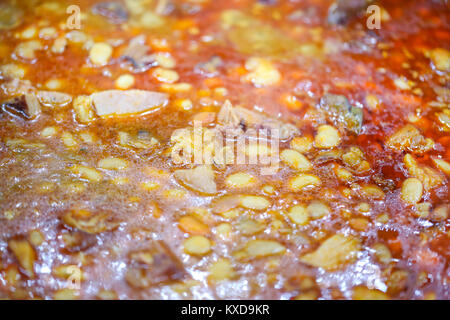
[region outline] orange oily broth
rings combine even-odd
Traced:
[[[448,298],[448,176],[433,163],[433,156],[449,162],[448,147],[450,140],[436,117],[443,110],[429,105],[438,99],[433,86],[448,87],[448,72],[438,71],[424,52],[439,47],[448,49],[448,12],[438,6],[420,1],[407,8],[389,1],[382,4],[392,18],[378,31],[358,30],[356,20],[345,27],[333,27],[325,24],[328,1],[313,4],[319,19],[312,23],[278,18],[274,11],[285,17],[308,5],[279,1],[276,5],[258,7],[252,0],[226,3],[207,2],[196,15],[175,10],[167,18],[174,32],[153,31],[137,26],[113,25],[96,15],[80,30],[98,42],[121,38],[106,66],[93,66],[88,57],[90,51],[70,42],[62,54],[54,54],[49,50],[54,40],[42,40],[47,49],[37,52],[33,63],[13,56],[14,47],[26,40],[16,38],[15,34],[46,19],[62,35],[69,31],[59,29],[58,22],[65,21],[66,16],[47,15],[25,8],[28,19],[17,28],[0,34],[3,56],[0,64],[16,63],[27,68],[24,78],[40,90],[49,79],[64,79],[57,91],[76,96],[115,88],[115,80],[122,74],[133,74],[135,81],[132,89],[164,91],[163,84],[153,76],[154,67],[139,73],[131,71],[117,60],[131,38],[144,33],[150,53],[167,52],[173,57],[180,82],[189,83],[192,88],[185,92],[169,92],[169,105],[147,114],[95,120],[88,124],[79,122],[71,104],[61,108],[44,108],[38,119],[26,120],[3,113],[0,122],[2,179],[0,183],[2,222],[0,226],[1,242],[1,296],[15,298],[51,298],[67,286],[67,280],[54,274],[59,265],[77,265],[85,275],[77,298],[98,298],[102,289],[119,298],[303,298],[368,298],[375,288],[387,298]],[[300,132],[296,136],[315,136],[320,124],[336,125],[326,119],[314,118],[313,110],[325,92],[345,95],[352,104],[363,108],[363,126],[359,135],[340,131],[341,143],[333,150],[345,153],[353,146],[357,146],[370,166],[369,171],[357,172],[339,159],[320,159],[318,147],[304,153],[313,166],[306,174],[317,175],[321,185],[293,193],[288,182],[299,173],[281,161],[279,173],[272,176],[261,175],[259,165],[233,165],[214,169],[218,193],[211,195],[201,194],[179,183],[172,175],[175,170],[190,167],[175,165],[166,153],[173,130],[189,127],[194,116],[205,111],[217,113],[226,99],[237,105],[262,111],[296,125]],[[274,58],[272,63],[282,77],[278,83],[260,87],[242,79],[252,71],[245,68],[245,62],[255,54],[242,53],[236,43],[230,42],[219,18],[226,9],[237,9],[271,25],[297,41],[322,46],[337,42],[338,51],[311,57],[302,53],[293,58]],[[181,278],[163,270],[162,282],[139,288],[129,277],[133,264],[152,275],[158,267],[149,267],[131,254],[137,250],[152,250],[156,240],[163,240],[176,258],[170,258],[174,269],[181,261],[183,273]],[[407,153],[412,153],[419,164],[433,168],[442,181],[439,185],[424,191],[419,203],[430,202],[430,213],[421,217],[417,205],[407,205],[401,198],[403,181],[411,176],[402,160]],[[422,153],[393,150],[385,142],[410,120],[416,114],[414,125],[424,137],[435,141],[434,148]],[[322,267],[305,262],[305,255],[315,252],[336,235],[345,235],[358,253],[355,257],[342,257],[333,268],[316,259]],[[78,207],[95,214],[104,213],[119,224],[91,235],[63,218]],[[256,195],[265,197],[270,205],[262,210],[238,206],[236,217],[214,212],[214,204],[224,195]],[[185,241],[194,235],[179,227],[180,217],[194,217],[209,229],[204,235],[212,244],[207,254],[186,253]],[[32,244],[37,259],[33,262],[34,277],[29,276],[9,243],[12,238],[30,241],[31,230],[39,230],[45,240],[40,244]],[[118,131],[146,130],[159,141],[158,145],[142,150],[120,146],[117,139]],[[302,205],[306,208],[318,199],[326,204],[329,212],[320,218],[308,213],[308,223],[296,224],[289,214],[293,206]],[[245,251],[254,240],[275,241],[286,249],[282,253],[265,256],[253,256]],[[44,144],[39,151],[14,152],[5,142],[14,137]],[[225,178],[240,172],[250,173],[257,181],[248,187],[230,188]],[[212,78],[195,71],[196,64],[206,62],[215,54],[223,60]],[[102,178],[97,182],[78,176],[71,171],[73,164],[95,168]],[[128,167],[118,170],[99,169],[99,161],[107,157],[116,157],[127,161]],[[219,271],[224,280],[214,282],[214,262],[223,258],[232,265],[233,272]],[[344,182],[336,177],[336,166],[342,166],[353,173],[353,182]],[[360,190],[366,185],[375,185],[383,191],[384,197],[374,198]],[[403,76],[415,82],[411,90],[399,89],[393,81]],[[381,242],[393,258],[384,264],[375,249]],[[80,235],[82,244],[71,249],[64,241],[68,235]],[[382,101],[376,111],[368,105],[366,98],[370,93]],[[61,138],[69,131],[77,143],[74,147],[67,147]],[[48,126],[58,127],[55,136],[43,138],[40,133]],[[179,110],[179,99],[190,99],[193,106],[191,110]],[[15,284],[7,280],[15,267],[20,275]],[[95,137],[93,143],[82,141],[82,134],[89,132]],[[80,2],[82,12],[88,12],[94,3]],[[215,35],[216,42],[204,43],[202,36]],[[289,104],[282,98],[288,95],[295,96],[297,103]],[[403,28],[412,21],[428,27]],[[447,209],[447,216],[436,216],[436,208]],[[289,148],[291,138],[280,143],[280,150]],[[114,178],[127,178],[123,185],[113,184]],[[219,94],[218,86],[228,89],[226,97]],[[2,101],[11,98],[3,89],[0,94]],[[366,45],[372,36],[378,40],[375,46]],[[339,49],[343,43],[350,43],[350,50]],[[267,193],[266,184],[273,187],[274,193]],[[157,175],[148,168],[165,170]],[[179,192],[170,198],[167,189]],[[413,88],[421,88],[422,94],[413,93]],[[95,28],[95,22],[108,28]],[[347,247],[341,243],[335,251]],[[198,32],[185,25],[197,26]],[[414,70],[423,77],[414,77]],[[3,76],[2,84],[10,80]]]

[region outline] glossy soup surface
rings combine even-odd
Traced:
[[[0,298],[171,299],[450,299],[449,179],[450,169],[450,7],[446,0],[393,1],[337,0],[234,0],[14,1],[0,1]],[[268,137],[253,139],[252,133],[264,128],[273,133],[279,127],[282,133],[274,157],[278,170],[263,175],[261,163],[219,163],[180,163],[174,160],[174,149],[184,151],[193,144],[191,133],[198,129],[203,138],[203,147],[212,147],[207,137],[230,129],[234,133],[226,140],[267,141]],[[233,156],[263,156],[268,150],[251,144],[241,150],[227,149]],[[370,4],[379,15],[379,29],[369,29],[367,22],[373,17],[365,12]]]

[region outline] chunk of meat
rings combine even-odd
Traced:
[[[52,91],[46,91],[40,90],[42,91],[38,91],[37,96],[41,104],[45,106],[52,107],[62,107],[67,105],[71,102],[72,98],[72,96],[68,94],[60,92]]]
[[[75,230],[72,231],[64,230],[69,232],[63,234],[62,237],[65,245],[64,250],[70,253],[74,253],[86,250],[94,246],[97,242],[96,235],[94,234],[87,233],[83,231]]]
[[[146,44],[144,35],[140,35],[130,40],[129,44],[122,54],[122,58],[130,62],[133,67],[133,71],[138,72],[143,72],[154,66],[158,65],[153,56],[148,53],[149,48]]]
[[[188,187],[192,189],[201,193],[208,194],[213,194],[217,193],[217,188],[215,180],[214,173],[210,166],[206,165],[201,165],[193,169],[187,169],[177,170],[174,172],[174,176],[179,182]]]
[[[108,231],[111,231],[115,229],[119,226],[119,222],[115,221],[111,215],[105,212],[94,213],[87,210],[78,209],[74,210],[71,210],[62,217],[63,222],[68,226],[80,230],[89,234],[97,234]]]
[[[91,95],[94,108],[98,116],[108,116],[132,114],[145,112],[157,109],[157,108],[166,106],[168,102],[168,96],[165,94],[157,92],[141,90],[108,90],[96,93]]]
[[[12,114],[20,116],[26,119],[32,119],[36,117],[40,114],[41,110],[41,106],[38,99],[35,94],[25,94],[4,102],[2,104],[2,109]]]
[[[108,19],[111,23],[116,24],[120,24],[125,22],[128,20],[129,16],[128,10],[126,8],[121,2],[117,1],[106,1],[104,2],[100,2],[93,6],[92,11],[95,14],[101,15]]]
[[[363,119],[363,114],[362,109],[352,106],[351,105],[346,97],[342,95],[339,95],[327,93],[321,98],[318,109],[323,112],[328,121],[332,122],[338,129],[342,131],[346,130],[352,133],[357,134],[359,133],[362,127]]]
[[[345,25],[362,13],[367,6],[373,1],[371,0],[336,0],[330,7],[328,13],[328,17],[327,19],[329,24],[336,25]]]
[[[138,149],[148,149],[153,147],[158,144],[158,140],[149,132],[145,130],[140,130],[136,133],[121,131],[118,134],[118,140],[120,145],[124,147]]]
[[[225,212],[233,209],[237,207],[241,204],[241,199],[239,195],[226,195],[216,200],[212,203],[212,209],[215,214],[221,214]]]
[[[240,123],[240,119],[234,109],[230,101],[226,100],[222,106],[219,112],[217,117],[218,123],[223,125],[227,127],[237,127]]]
[[[361,250],[360,242],[355,238],[351,236],[345,236],[340,234],[336,234],[323,242],[316,250],[301,257],[300,260],[309,265],[322,268],[326,270],[333,270],[338,269],[355,259],[357,252]]]
[[[203,75],[209,77],[217,76],[219,73],[218,68],[222,66],[224,64],[222,59],[218,56],[212,56],[208,61],[197,64],[194,69],[195,72]]]
[[[157,285],[171,282],[183,279],[185,277],[186,273],[181,262],[163,241],[157,241],[147,249],[131,252],[129,255],[130,262],[125,277],[128,284],[136,288],[143,289],[147,288],[153,285]]]
[[[409,151],[415,153],[423,153],[428,151],[433,148],[434,144],[432,140],[428,138],[426,139],[416,127],[410,124],[408,124],[403,127],[390,136],[386,143],[386,145],[392,149],[396,150],[405,151]]]
[[[267,129],[268,133],[272,132],[272,130],[278,130],[279,138],[283,140],[288,139],[300,131],[293,125],[277,119],[271,118],[265,114],[237,106],[233,107],[231,103],[227,100],[222,106],[217,117],[217,120],[224,130],[235,129],[236,134],[244,132],[249,128],[260,129]]]

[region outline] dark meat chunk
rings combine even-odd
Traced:
[[[118,136],[119,145],[127,148],[147,150],[153,147],[158,144],[158,139],[154,135],[149,132],[145,130],[139,130],[136,132],[133,130],[129,131],[119,131]]]
[[[96,245],[97,241],[95,234],[91,234],[81,231],[73,231],[65,230],[66,232],[62,234],[62,238],[64,242],[64,252],[73,253],[84,251]]]
[[[346,130],[356,134],[360,132],[362,126],[363,120],[363,114],[362,109],[352,106],[351,105],[348,100],[345,96],[327,93],[322,97],[318,106],[318,109],[323,112],[325,117],[337,127],[342,131]]]
[[[37,97],[33,94],[25,94],[20,96],[19,96],[7,101],[3,102],[1,106],[3,110],[11,114],[22,117],[26,119],[32,119],[39,115],[41,111],[41,106]]]
[[[234,108],[229,100],[226,100],[224,104],[222,106],[219,112],[217,117],[218,119],[218,123],[223,125],[227,127],[235,127],[239,125],[241,120],[238,115],[235,111]]]
[[[208,77],[212,77],[216,76],[220,73],[219,72],[218,68],[222,66],[224,64],[222,59],[218,56],[212,56],[208,61],[201,63],[197,64],[195,67],[195,72],[203,75]]]
[[[227,130],[236,129],[236,133],[245,132],[247,128],[260,129],[266,129],[268,134],[272,134],[272,130],[278,130],[279,137],[282,141],[288,139],[299,132],[299,131],[293,124],[287,123],[277,119],[268,117],[268,116],[262,113],[251,110],[241,107],[233,107],[231,103],[227,99],[220,110],[217,118],[220,129]]]
[[[122,54],[122,58],[127,61],[131,62],[133,69],[133,71],[138,72],[143,72],[157,65],[157,63],[153,57],[148,54],[149,48],[145,43],[145,35],[140,35],[130,40],[129,44]]]
[[[328,13],[328,23],[335,25],[345,25],[349,23],[352,19],[357,17],[373,0],[336,0],[330,7]]]
[[[50,107],[62,107],[67,105],[71,102],[72,98],[72,96],[68,94],[60,92],[52,91],[38,91],[37,96],[39,100],[42,105]]]
[[[129,19],[129,14],[127,10],[123,4],[117,1],[107,1],[105,2],[101,2],[97,4],[92,8],[92,12],[99,15],[103,16],[108,19],[111,23],[116,24],[120,24],[125,22]]]
[[[82,231],[89,234],[97,234],[114,230],[119,226],[119,222],[115,221],[112,213],[100,212],[94,213],[90,211],[81,209],[77,209],[75,210],[71,210],[65,214],[62,218],[63,221],[66,226]]]
[[[168,97],[166,94],[152,91],[142,90],[108,90],[95,93],[91,95],[94,107],[98,116],[105,116],[129,114],[139,113],[156,109],[160,107],[165,107],[168,103]]]
[[[163,241],[157,241],[149,248],[142,250],[134,251],[129,254],[129,267],[125,276],[127,282],[133,287],[142,289],[150,287],[150,286],[180,280],[184,277],[186,273],[181,262]]]

